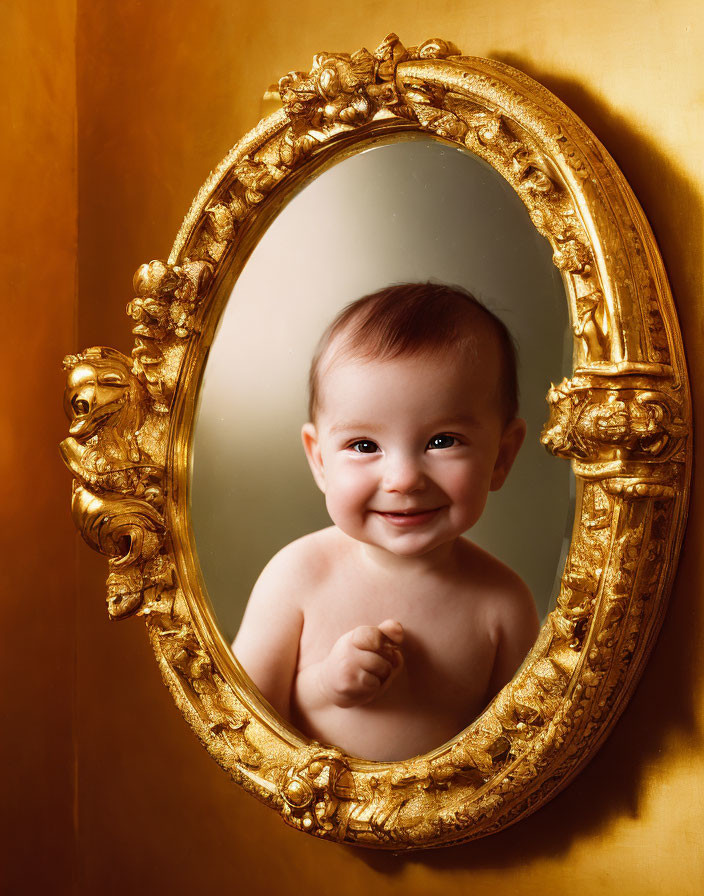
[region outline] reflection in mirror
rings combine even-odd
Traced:
[[[463,729],[513,673],[533,641],[537,624],[531,591],[540,617],[547,613],[566,548],[573,501],[569,466],[550,458],[539,443],[547,389],[565,373],[572,353],[565,295],[546,240],[538,234],[519,198],[493,169],[469,153],[424,137],[366,149],[318,175],[283,208],[252,253],[225,306],[205,369],[192,454],[192,525],[204,581],[224,638],[230,642],[238,632],[249,596],[263,569],[278,554],[258,584],[235,648],[239,659],[272,704],[308,735],[371,759],[399,759],[437,747]],[[484,311],[469,317],[460,293],[442,290],[430,316],[457,330],[482,334],[471,342],[471,363],[435,344],[389,358],[349,345],[350,328],[341,330],[320,357],[318,409],[307,426],[307,370],[321,334],[343,307],[392,283],[452,284],[470,292],[509,329],[518,347],[519,411],[527,432],[498,406],[506,365],[498,325]],[[366,509],[383,494],[383,506],[373,506],[375,531],[357,531],[349,515],[349,472],[374,493]],[[486,506],[461,515],[452,489],[467,495],[460,471],[472,467],[470,480],[482,479]],[[459,542],[449,519],[469,534]],[[310,473],[328,498],[329,513]]]

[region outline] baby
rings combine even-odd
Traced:
[[[333,525],[292,542],[269,562],[255,585],[232,649],[269,703],[308,736],[370,760],[397,760],[423,753],[452,738],[470,723],[517,670],[538,634],[538,618],[531,592],[517,574],[462,535],[480,519],[489,492],[501,488],[525,437],[525,422],[517,417],[516,361],[512,341],[503,323],[468,294],[456,288],[428,283],[392,286],[353,302],[338,315],[321,339],[310,369],[310,421],[302,427],[303,446],[315,481],[323,493]]]

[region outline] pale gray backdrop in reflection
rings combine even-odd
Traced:
[[[564,286],[552,263],[550,246],[534,227],[517,194],[493,169],[471,154],[426,138],[370,148],[324,171],[293,198],[265,232],[236,283],[221,319],[205,370],[193,442],[191,514],[198,557],[216,617],[228,642],[236,634],[250,590],[270,557],[295,538],[330,524],[322,496],[313,483],[300,442],[300,427],[306,419],[306,381],[311,354],[323,330],[340,308],[358,297],[392,283],[432,280],[464,286],[503,319],[519,345],[520,414],[528,421],[527,439],[503,490],[491,494],[484,514],[469,536],[517,571],[531,587],[541,616],[551,604],[573,515],[573,486],[568,463],[548,456],[538,440],[547,412],[545,396],[551,381],[557,382],[570,370],[571,346]]]

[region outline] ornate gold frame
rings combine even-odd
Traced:
[[[136,340],[131,359],[110,348],[92,348],[67,358],[66,409],[72,424],[61,453],[74,476],[72,508],[75,521],[88,545],[108,556],[108,610],[112,619],[142,614],[164,679],[184,715],[212,756],[246,789],[279,811],[290,825],[320,837],[397,850],[446,844],[488,835],[526,816],[564,787],[599,747],[632,692],[660,626],[684,528],[692,456],[690,398],[681,340],[663,265],[646,219],[614,162],[584,124],[545,89],[521,73],[495,61],[462,56],[452,44],[435,39],[408,50],[391,34],[374,53],[318,54],[309,73],[290,73],[279,82],[282,107],[243,138],[209,177],[193,203],[166,263],[152,261],[135,274],[136,297],[129,304]],[[578,485],[573,537],[557,602],[524,666],[477,720],[451,742],[422,757],[395,763],[365,762],[301,737],[262,701],[219,635],[201,582],[188,518],[189,454],[195,403],[205,356],[229,288],[264,228],[295,188],[323,167],[373,142],[411,138],[420,133],[464,147],[492,165],[517,190],[538,230],[549,240],[565,283],[575,339],[574,375],[551,389],[543,442],[553,454],[572,459]]]

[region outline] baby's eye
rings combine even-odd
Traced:
[[[443,449],[452,447],[457,443],[457,439],[453,436],[448,434],[439,434],[432,437],[427,446],[430,449]]]
[[[370,440],[359,440],[349,445],[349,448],[359,453],[367,453],[369,454],[374,453],[379,450],[378,445],[374,442]]]

